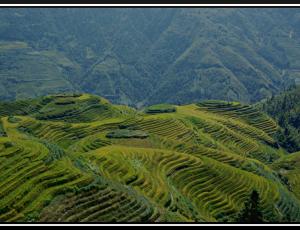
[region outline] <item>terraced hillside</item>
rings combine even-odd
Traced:
[[[63,94],[12,103],[0,103],[0,222],[32,221],[55,222],[235,222],[253,191],[259,192],[261,210],[264,221],[300,221],[300,191],[297,181],[297,168],[290,170],[284,168],[289,158],[272,137],[277,129],[276,123],[267,116],[249,106],[218,101],[210,101],[181,106],[159,105],[140,111],[125,106],[113,105],[103,98],[84,94]]]

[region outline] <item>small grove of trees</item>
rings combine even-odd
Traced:
[[[1,120],[0,121],[0,137],[6,137],[7,135],[3,127]]]
[[[259,194],[255,189],[251,194],[249,199],[245,202],[245,206],[237,216],[236,218],[236,222],[243,223],[262,223],[263,221],[263,216],[260,205],[260,198]]]
[[[279,144],[283,147],[290,152],[295,152],[300,151],[300,115],[299,117],[300,111],[300,87],[295,88],[295,89],[285,92],[280,95],[273,97],[269,99],[265,102],[260,105],[262,110],[269,114],[271,116],[277,121],[281,128],[279,132],[277,133],[276,138]]]

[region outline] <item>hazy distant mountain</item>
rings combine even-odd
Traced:
[[[225,99],[252,102],[278,92],[291,82],[290,79],[300,79],[300,22],[300,11],[296,9],[0,9],[0,99],[11,99],[37,96],[56,92],[79,91],[97,94],[105,97],[116,103],[133,104],[138,105],[160,103],[185,103],[205,99]]]

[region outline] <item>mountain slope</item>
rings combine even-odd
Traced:
[[[269,98],[257,104],[258,108],[267,113],[276,120],[281,127],[280,131],[277,135],[277,140],[279,141],[280,145],[287,149],[290,153],[300,151],[300,116],[299,118],[300,110],[300,87],[295,87],[297,88],[286,91],[275,97]]]
[[[0,146],[0,220],[7,222],[13,221],[114,222],[155,222],[170,221],[174,222],[235,221],[245,202],[254,189],[259,193],[264,221],[300,221],[300,203],[298,190],[291,190],[282,174],[277,169],[278,162],[284,161],[286,154],[272,137],[278,128],[275,122],[266,115],[249,106],[219,101],[208,101],[182,106],[160,105],[140,111],[124,106],[113,105],[103,98],[85,94],[61,94],[24,101],[0,104],[1,127]]]
[[[186,103],[195,102],[201,99],[221,99],[253,102],[277,93],[290,83],[291,79],[299,79],[299,13],[298,9],[164,9],[0,9],[0,46],[1,64],[0,83],[1,91],[0,98],[8,99],[38,96],[55,92],[72,91],[86,92],[104,96],[117,103],[139,106],[158,103]]]
[[[0,97],[7,100],[20,99],[39,96],[43,94],[47,94],[59,92],[75,91],[74,86],[66,79],[65,74],[62,68],[66,68],[73,65],[71,62],[57,53],[50,51],[46,51],[38,52],[28,46],[28,44],[24,42],[0,42],[0,60],[1,64],[0,77],[1,84],[0,85]]]
[[[298,151],[297,153],[289,154],[289,155],[282,158],[273,164],[273,168],[278,171],[282,178],[285,178],[285,182],[291,191],[293,191],[295,195],[299,198],[299,190],[300,192],[299,183],[299,158],[300,154]]]

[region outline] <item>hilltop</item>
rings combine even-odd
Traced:
[[[131,105],[138,107],[163,103],[180,104],[191,103],[206,99],[238,101],[246,103],[255,102],[280,92],[289,85],[300,79],[299,71],[300,67],[299,9],[196,9],[163,8],[159,9],[66,9],[0,9],[0,99],[5,100],[23,99],[64,92],[86,92],[106,97],[115,103]]]
[[[235,102],[209,101],[179,106],[167,104],[162,104],[139,111],[126,106],[112,104],[103,98],[87,94],[60,94],[34,99],[0,104],[0,220],[6,222],[16,221],[75,222],[212,222],[235,221],[253,191],[257,191],[260,198],[260,206],[264,221],[300,221],[300,195],[293,166],[286,162],[295,161],[297,165],[298,155],[288,156],[285,150],[280,147],[274,138],[274,134],[278,131],[277,123],[265,114],[250,106]]]

